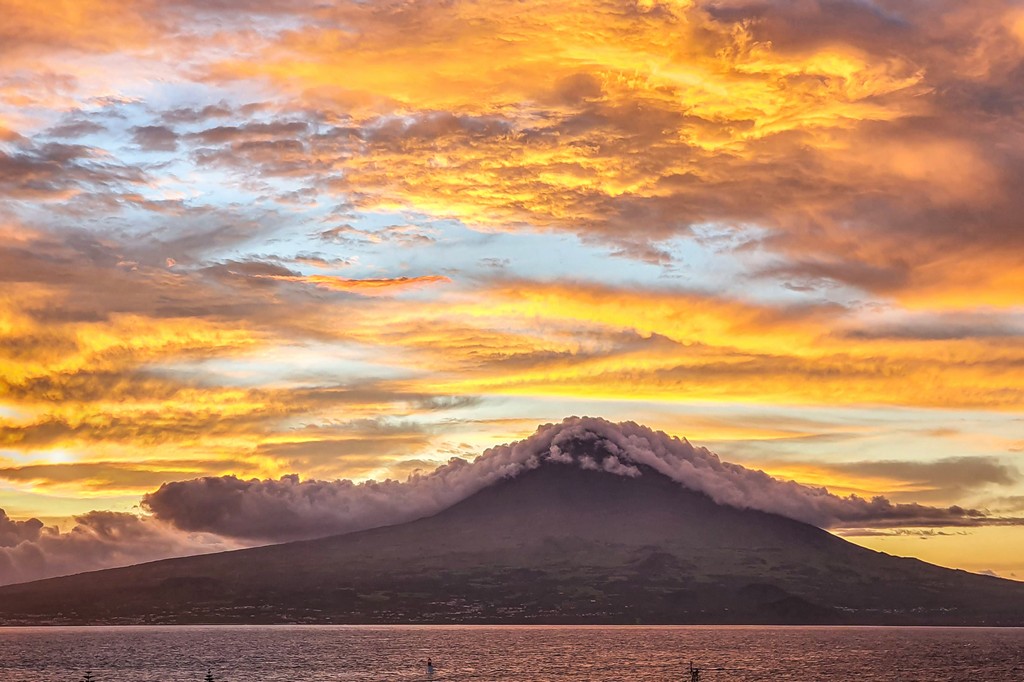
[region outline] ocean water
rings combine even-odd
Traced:
[[[737,627],[389,626],[172,626],[164,627],[64,627],[0,628],[0,682],[79,682],[88,669],[97,682],[202,682],[209,668],[216,680],[228,682],[320,682],[406,680],[453,681],[509,680],[562,682],[567,680],[688,681],[690,660],[703,669],[701,681],[779,681],[1019,682],[1024,680],[1024,629],[841,627]],[[419,661],[431,656],[437,669],[430,675]]]

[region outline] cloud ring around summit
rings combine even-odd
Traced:
[[[575,466],[627,477],[663,475],[722,504],[778,514],[822,527],[862,534],[897,528],[929,528],[1024,524],[1024,519],[992,516],[980,510],[895,503],[883,497],[841,496],[724,461],[705,448],[631,422],[613,423],[600,418],[572,417],[556,424],[545,424],[526,439],[491,448],[473,461],[455,458],[430,473],[413,475],[406,481],[301,480],[296,474],[273,480],[243,480],[233,476],[207,477],[168,483],[143,498],[150,516],[98,511],[76,517],[76,526],[65,532],[33,519],[18,522],[0,511],[0,584],[22,581],[180,556],[371,529],[432,515],[497,482],[542,466]]]
[[[233,476],[211,477],[168,483],[144,497],[143,505],[160,520],[190,532],[209,532],[247,540],[282,541],[341,533],[400,523],[437,513],[497,481],[546,464],[574,465],[624,476],[651,475],[651,469],[724,505],[777,514],[824,528],[881,528],[911,526],[966,526],[1015,524],[1021,520],[991,517],[981,510],[893,502],[884,497],[838,496],[825,489],[777,479],[764,472],[726,462],[710,450],[631,422],[613,423],[600,418],[570,417],[560,423],[544,425],[524,440],[493,447],[471,462],[456,458],[430,473],[413,475],[406,481],[303,481],[294,475],[275,480],[243,480]]]

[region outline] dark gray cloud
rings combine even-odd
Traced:
[[[208,105],[200,107],[178,107],[162,112],[160,118],[162,122],[172,125],[181,124],[200,124],[214,118],[226,118],[234,116],[236,112],[231,106],[226,103]]]
[[[179,135],[170,127],[159,125],[150,125],[148,126],[139,126],[132,129],[132,140],[141,148],[148,151],[168,151],[172,152],[177,150]]]
[[[1024,495],[1010,495],[1006,496],[1002,496],[986,499],[984,503],[986,507],[990,508],[1004,514],[1015,514],[1024,513]]]
[[[24,542],[32,542],[38,540],[44,529],[44,524],[37,519],[30,519],[22,521],[18,521],[8,517],[5,510],[0,509],[0,548],[12,547]]]
[[[126,513],[95,511],[75,517],[75,526],[67,532],[61,532],[56,528],[47,528],[36,519],[13,523],[0,509],[0,585],[105,568],[127,565],[166,558],[234,549],[240,544],[207,534],[184,533],[157,521]]]
[[[89,119],[72,119],[61,123],[48,129],[46,133],[49,137],[67,139],[73,139],[87,135],[104,132],[106,131],[106,127]]]
[[[66,199],[80,191],[99,190],[107,191],[112,187],[130,187],[144,183],[147,177],[141,168],[109,160],[95,150],[85,146],[52,142],[38,145],[28,145],[9,153],[0,149],[0,195],[9,199],[32,200],[55,200]]]
[[[229,143],[245,143],[273,141],[283,138],[289,139],[293,137],[308,132],[309,124],[304,121],[284,120],[266,123],[262,122],[253,122],[236,126],[219,126],[188,135],[190,140],[195,140],[204,145],[213,145]]]
[[[855,462],[831,465],[829,469],[860,476],[878,476],[890,478],[917,489],[913,492],[904,493],[900,497],[915,497],[921,500],[944,499],[960,499],[966,494],[988,486],[1011,486],[1020,481],[1021,476],[1017,468],[993,457],[953,457],[929,461],[901,461],[895,460]]]

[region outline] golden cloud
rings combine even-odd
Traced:
[[[176,468],[126,469],[142,446],[168,462],[223,461],[248,474],[365,472],[438,443],[435,434],[410,428],[397,435],[350,425],[364,418],[417,419],[443,404],[484,395],[573,396],[629,400],[950,407],[1018,411],[1024,408],[1024,358],[1013,322],[1024,286],[1019,179],[1024,168],[1024,132],[1019,121],[1022,12],[996,1],[873,10],[862,3],[630,2],[372,2],[298,8],[286,2],[205,4],[223,23],[200,27],[189,2],[1,2],[0,191],[19,211],[0,232],[0,445],[33,460],[6,467],[12,480],[45,489],[80,476],[85,485],[124,490]],[[364,232],[343,221],[375,212],[401,212],[401,220],[455,218],[476,232],[567,232],[621,255],[661,264],[673,261],[663,242],[708,226],[745,237],[719,255],[748,267],[730,295],[644,283],[595,284],[602,274],[559,271],[540,279],[475,280],[459,257],[426,268],[397,266],[341,277],[302,269],[349,266],[359,249],[438,247],[437,234],[414,224]],[[155,101],[133,110],[131,129],[107,131],[133,100],[126,84],[159,62],[172,82],[215,90],[220,102],[161,110]],[[281,241],[311,239],[338,248],[331,258],[238,255],[250,248],[272,249]],[[933,315],[945,333],[911,329],[882,334],[872,324],[889,316]],[[755,289],[763,282],[803,290],[805,305],[767,304]],[[966,309],[1001,318],[982,332],[949,317]],[[355,354],[388,379],[349,377]],[[308,367],[279,369],[269,358],[308,355]],[[109,149],[77,143],[77,137],[106,131]],[[39,469],[58,453],[76,460],[60,471]],[[227,176],[225,198],[201,184]],[[78,78],[98,78],[105,87],[82,93]],[[268,27],[257,12],[281,12],[287,19]],[[116,55],[124,71],[99,68],[104,55]],[[236,190],[257,197],[255,208],[234,200]]]

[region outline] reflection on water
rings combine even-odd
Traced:
[[[174,627],[0,628],[0,682],[78,682],[89,669],[97,682],[202,682],[209,668],[218,682],[269,682],[383,680],[473,681],[478,680],[629,680],[634,682],[689,680],[689,661],[704,668],[704,682],[801,681],[817,680],[926,682],[953,681],[1018,682],[1024,679],[1024,629],[821,627],[783,627],[339,626],[182,626]],[[431,657],[435,672],[427,673],[425,661]]]

